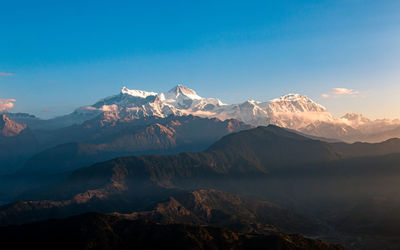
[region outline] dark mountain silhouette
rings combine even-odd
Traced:
[[[177,192],[166,200],[151,206],[144,211],[121,215],[130,219],[144,219],[165,224],[176,223],[180,223],[198,225],[211,225],[229,228],[233,230],[249,233],[259,233],[282,232],[301,233],[309,235],[315,235],[320,234],[327,229],[314,221],[301,216],[271,203],[247,198],[215,190],[198,190],[191,192]],[[82,213],[87,212],[94,208],[98,211],[108,212],[117,211],[123,211],[120,206],[116,211],[112,206],[111,200],[108,207],[92,201],[90,206],[88,206],[76,197],[74,199],[66,201],[38,201],[20,202],[0,207],[0,225],[16,224],[37,221],[49,218],[61,218]]]
[[[311,139],[275,126],[267,126],[238,132],[227,135],[201,153],[182,153],[174,155],[149,155],[122,157],[75,170],[67,180],[54,186],[25,194],[21,199],[32,201],[19,202],[0,207],[0,220],[2,224],[17,223],[77,214],[89,211],[129,213],[136,212],[135,217],[155,220],[161,222],[175,219],[199,225],[212,224],[246,230],[244,222],[259,223],[260,227],[251,225],[251,230],[265,229],[270,224],[277,228],[290,229],[288,225],[296,225],[300,223],[282,223],[289,218],[277,216],[277,221],[270,223],[254,210],[246,218],[246,210],[250,205],[244,201],[237,204],[244,209],[226,209],[212,202],[218,216],[204,217],[201,212],[207,209],[214,196],[208,194],[201,205],[193,207],[190,202],[191,198],[183,199],[188,190],[213,188],[237,193],[253,195],[299,212],[314,221],[314,216],[324,223],[334,225],[326,237],[331,237],[335,240],[343,240],[350,247],[359,235],[352,235],[349,241],[339,232],[346,232],[334,223],[343,218],[360,201],[372,195],[398,195],[398,178],[400,174],[400,166],[399,140],[392,140],[376,144],[353,143],[355,144],[329,143]],[[179,217],[177,211],[188,213],[188,217]],[[237,211],[240,216],[236,217],[226,211]],[[224,200],[224,195],[214,195],[219,199]],[[157,213],[157,208],[162,208],[162,213]],[[272,207],[267,213],[274,214]],[[155,204],[160,204],[156,207],[148,208]],[[145,209],[147,213],[139,213]],[[194,193],[188,196],[195,197]]]
[[[150,197],[157,197],[176,189],[221,188],[225,180],[235,178],[239,179],[256,177],[261,178],[271,176],[275,173],[306,174],[312,171],[322,174],[332,172],[349,171],[356,168],[337,168],[337,162],[341,165],[361,166],[365,160],[357,160],[345,159],[344,152],[339,151],[331,144],[307,138],[275,126],[267,126],[234,133],[226,136],[201,153],[183,153],[176,155],[160,155],[134,156],[119,158],[77,170],[64,182],[52,188],[30,193],[20,198],[27,199],[67,200],[78,199],[83,203],[92,200],[108,202],[109,198],[113,200],[124,197],[119,203],[121,207],[131,207],[139,199],[153,201]],[[357,171],[363,173],[358,167]],[[378,143],[377,148],[382,147]],[[389,162],[390,167],[393,162]]]
[[[163,202],[160,202],[151,209],[143,212],[135,212],[126,216],[127,218],[144,219],[159,222],[164,224],[177,223],[200,225],[213,225],[221,227],[226,227],[230,229],[248,233],[287,232],[308,234],[309,235],[321,233],[325,228],[313,221],[289,211],[271,203],[242,197],[224,192],[215,190],[197,190],[195,191],[176,195]]]
[[[69,172],[78,168],[91,165],[91,164],[120,156],[136,154],[165,153],[174,153],[184,151],[199,151],[204,149],[217,140],[229,133],[251,128],[250,126],[236,120],[221,121],[217,119],[200,118],[192,116],[177,117],[171,116],[164,119],[159,119],[153,118],[123,122],[119,121],[103,124],[100,117],[90,120],[81,125],[77,125],[54,132],[53,139],[49,139],[50,141],[65,142],[71,141],[65,144],[61,144],[37,154],[30,159],[19,172],[21,174],[52,174]]]
[[[348,157],[357,157],[370,156],[385,155],[395,153],[400,153],[400,138],[394,138],[378,143],[368,143],[358,142],[350,144],[344,143],[333,143],[332,145],[335,149],[339,151],[344,155]]]
[[[201,151],[225,135],[233,132],[251,128],[252,127],[236,120],[221,121],[217,119],[202,118],[191,116],[170,116],[166,118],[148,117],[142,119],[124,120],[119,119],[113,120],[113,116],[106,114],[102,114],[82,124],[51,131],[34,131],[39,136],[41,149],[48,148],[34,155],[35,151],[23,158],[18,156],[18,167],[15,161],[10,161],[12,155],[8,145],[3,152],[9,161],[16,173],[5,176],[0,176],[0,190],[5,194],[3,199],[0,193],[0,199],[9,200],[20,193],[30,189],[48,185],[64,179],[70,175],[73,170],[117,157],[129,155],[135,155],[155,153],[170,154],[185,151]],[[25,144],[19,139],[16,144],[17,152],[22,152]],[[48,146],[54,144],[58,146],[47,148]]]
[[[64,182],[53,187],[41,189],[35,192],[31,192],[20,198],[26,200],[48,200],[61,201],[64,208],[64,203],[74,206],[73,210],[82,211],[93,207],[102,212],[128,212],[143,208],[166,198],[180,190],[203,188],[224,188],[223,180],[235,178],[269,176],[271,171],[301,164],[314,164],[341,159],[341,155],[333,150],[331,146],[327,143],[309,139],[275,126],[269,126],[243,131],[226,136],[202,153],[183,153],[176,155],[161,155],[135,156],[119,158],[77,170]],[[28,205],[40,210],[41,206],[52,208],[52,204],[33,203]],[[4,210],[14,211],[12,207]],[[9,217],[7,212],[2,218]]]
[[[182,224],[172,224],[164,225],[142,220],[130,220],[116,216],[91,213],[60,220],[52,220],[17,226],[0,227],[0,238],[2,246],[8,246],[14,249],[90,249],[114,250],[125,249],[276,249],[344,249],[340,246],[328,244],[318,240],[308,239],[298,235],[272,234],[268,235],[258,234],[249,234],[241,233],[222,228],[203,226],[202,227]]]
[[[82,168],[74,172],[69,179],[57,187],[51,189],[50,199],[70,199],[79,193],[81,197],[91,197],[81,199],[91,199],[99,194],[103,198],[103,190],[107,188],[107,197],[114,193],[125,192],[131,193],[141,185],[145,184],[147,188],[152,187],[156,189],[185,188],[198,188],[208,184],[213,184],[213,179],[217,178],[267,175],[271,170],[302,164],[313,164],[341,159],[341,155],[337,152],[327,143],[309,139],[275,126],[269,126],[243,131],[226,136],[202,153],[182,153],[175,155],[160,155],[134,156],[119,158],[110,161],[99,163],[87,168]],[[90,189],[90,196],[86,193]]]

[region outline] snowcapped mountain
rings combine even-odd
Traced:
[[[216,118],[223,120],[230,119],[236,119],[255,126],[273,124],[278,126],[293,129],[314,136],[343,140],[348,142],[359,141],[365,141],[374,142],[388,139],[392,137],[400,137],[400,120],[371,120],[359,114],[347,114],[339,118],[334,117],[326,108],[307,97],[299,94],[288,94],[272,100],[263,102],[251,100],[237,104],[226,104],[215,98],[204,98],[200,96],[193,90],[181,85],[177,85],[168,91],[159,93],[140,90],[134,90],[123,87],[120,93],[103,99],[90,106],[80,107],[70,114],[48,120],[33,120],[31,125],[28,120],[24,120],[32,129],[49,129],[60,128],[76,124],[81,124],[90,119],[91,126],[111,126],[117,123],[150,117],[164,118],[172,115],[177,116],[192,115],[201,117]],[[17,123],[19,117],[15,117]]]
[[[263,125],[274,124],[280,126],[299,130],[316,121],[332,122],[336,119],[322,106],[314,102],[305,96],[297,94],[289,94],[273,100],[265,102],[260,102],[251,100],[238,104],[225,104],[218,99],[214,98],[205,98],[201,97],[193,90],[181,85],[177,85],[166,93],[159,93],[136,90],[131,90],[124,87],[120,94],[106,98],[90,106],[80,108],[75,112],[84,114],[91,113],[97,114],[102,113],[101,120],[103,124],[119,121],[129,120],[152,116],[165,117],[171,115],[192,115],[196,116],[218,118],[222,120],[231,119],[237,119],[252,125]]]
[[[191,115],[202,117],[217,118],[222,120],[231,119],[236,119],[255,126],[273,124],[279,126],[296,130],[309,135],[337,139],[350,142],[359,140],[366,141],[384,140],[390,138],[386,135],[386,131],[390,131],[390,136],[400,136],[400,121],[378,120],[373,121],[359,114],[347,114],[340,118],[334,117],[326,108],[307,97],[299,94],[288,94],[272,100],[263,102],[251,100],[237,104],[226,104],[215,98],[204,98],[200,96],[193,90],[181,85],[177,85],[167,92],[160,93],[138,90],[133,90],[123,87],[120,93],[106,98],[92,105],[79,108],[73,113],[64,118],[64,120],[80,122],[85,119],[96,117],[95,121],[100,126],[112,125],[116,123],[153,116],[162,118],[172,115],[178,116]],[[379,136],[370,136],[378,133],[382,134]]]
[[[108,97],[92,105],[79,108],[74,112],[81,114],[90,114],[97,115],[102,113],[102,122],[110,122],[118,120],[121,121],[126,120],[139,119],[145,117],[155,116],[163,118],[172,115],[180,116],[192,114],[197,116],[206,117],[217,117],[216,114],[208,111],[215,111],[219,108],[226,105],[219,100],[214,98],[201,98],[195,91],[181,85],[177,85],[166,93],[159,93],[136,90],[131,90],[124,87],[119,94]]]

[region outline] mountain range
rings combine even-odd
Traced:
[[[369,159],[367,163],[373,163],[373,157],[384,157],[400,154],[400,139],[394,139],[383,143],[369,144],[360,144],[330,143],[311,139],[297,134],[282,128],[271,125],[267,127],[260,127],[229,134],[216,142],[203,152],[183,153],[172,155],[146,155],[123,157],[118,158],[75,170],[69,178],[61,183],[51,188],[45,188],[35,193],[27,194],[24,199],[32,200],[65,200],[72,201],[82,204],[89,202],[97,203],[127,194],[130,198],[121,199],[118,206],[122,209],[127,206],[143,204],[137,200],[142,200],[146,205],[150,205],[152,196],[164,196],[182,189],[217,188],[229,179],[262,178],[279,174],[286,171],[290,174],[303,173],[310,171],[317,171],[327,174],[335,170],[337,175],[341,171],[355,171],[360,174],[367,174],[358,169],[363,159]],[[353,167],[336,167],[336,165],[347,165],[358,165]],[[368,169],[366,163],[364,169]],[[108,207],[112,203],[106,203]]]
[[[78,108],[70,114],[45,121],[24,113],[5,113],[0,116],[0,202],[5,205],[0,206],[0,231],[32,234],[32,231],[61,226],[54,237],[63,241],[62,233],[72,228],[84,229],[91,225],[99,233],[92,236],[82,233],[71,238],[75,245],[90,247],[98,240],[105,249],[130,245],[129,235],[136,235],[139,229],[174,233],[188,239],[189,245],[201,248],[221,246],[240,249],[255,237],[261,241],[272,236],[275,243],[265,241],[268,246],[284,246],[283,249],[322,248],[341,247],[289,234],[294,233],[342,244],[351,249],[396,249],[400,244],[396,239],[398,209],[400,152],[399,121],[379,120],[374,121],[357,114],[349,114],[337,119],[323,107],[303,95],[291,94],[265,102],[249,101],[239,104],[226,104],[215,98],[203,98],[189,88],[179,85],[167,92],[159,93],[123,88],[119,94],[105,98],[92,105]],[[195,245],[211,237],[222,237],[228,241],[207,241],[209,245]],[[122,225],[135,228],[125,234],[120,231]],[[182,234],[186,231],[202,232],[202,236]],[[106,235],[111,240],[103,242],[99,235]],[[36,245],[47,242],[30,238]],[[146,241],[136,241],[141,246]],[[88,212],[94,212],[102,214],[84,214]],[[82,243],[83,238],[92,240]]]
[[[63,218],[93,211],[104,213],[112,213],[130,220],[148,220],[160,224],[183,223],[198,226],[211,225],[235,231],[260,234],[293,232],[341,243],[348,247],[353,245],[363,249],[368,249],[368,244],[358,241],[362,239],[368,242],[369,234],[376,228],[382,227],[382,223],[373,220],[360,223],[360,226],[369,225],[368,229],[364,232],[359,231],[349,216],[359,207],[372,197],[386,195],[397,195],[396,191],[397,179],[400,174],[400,139],[393,139],[380,143],[358,143],[328,142],[312,139],[273,125],[230,133],[223,137],[202,152],[183,153],[168,155],[143,155],[122,157],[77,169],[66,179],[52,185],[29,191],[19,196],[20,200],[0,207],[0,224],[5,225],[26,223],[53,218]],[[388,237],[392,237],[394,231],[373,233],[378,242],[387,242]],[[370,210],[365,208],[358,216],[365,219]]]
[[[19,171],[28,174],[40,173],[40,172],[49,174],[66,172],[101,161],[125,155],[159,153],[166,154],[181,152],[201,151],[222,137],[230,133],[252,128],[250,126],[236,120],[229,120],[221,121],[215,118],[210,119],[191,116],[169,116],[165,118],[152,117],[128,121],[102,124],[103,114],[81,124],[68,127],[48,133],[47,138],[40,141],[49,148],[33,156]]]
[[[221,121],[216,118],[202,118],[189,115],[188,116],[150,117],[130,121],[101,124],[103,114],[83,123],[49,131],[43,133],[35,131],[34,135],[26,133],[32,137],[5,137],[8,141],[20,138],[15,145],[16,156],[10,153],[10,145],[5,145],[4,156],[0,169],[4,175],[0,177],[0,200],[9,198],[34,187],[44,186],[65,179],[76,169],[121,156],[147,154],[169,154],[183,152],[199,151],[203,150],[222,137],[230,133],[252,128],[253,127],[237,120],[229,120]],[[36,147],[29,151],[24,149],[29,145],[29,139],[34,140]]]
[[[101,124],[114,123],[118,121],[127,121],[149,117],[166,117],[170,115],[178,116],[191,115],[210,118],[217,118],[221,120],[236,119],[248,124],[255,126],[272,124],[283,127],[296,130],[303,133],[314,136],[336,139],[349,142],[359,141],[376,142],[400,136],[400,120],[389,120],[385,119],[373,120],[367,118],[360,114],[349,113],[339,118],[334,117],[326,108],[307,97],[299,94],[290,94],[268,101],[255,101],[251,100],[237,104],[226,104],[216,98],[202,98],[193,90],[181,85],[177,85],[169,91],[160,93],[137,90],[133,90],[123,87],[120,93],[103,99],[92,105],[77,108],[73,113],[48,120],[41,120],[33,116],[25,114],[7,114],[11,118],[18,122],[28,124],[32,129],[41,130],[57,129],[75,124],[80,124],[102,114]]]
[[[148,220],[158,223],[188,223],[194,226],[213,225],[247,233],[292,232],[310,235],[349,246],[354,244],[367,248],[359,239],[367,239],[370,232],[383,224],[374,221],[362,223],[369,226],[367,233],[360,232],[348,218],[351,212],[373,196],[397,195],[397,179],[400,175],[400,139],[393,139],[380,143],[359,143],[329,142],[313,139],[299,134],[294,131],[272,125],[243,130],[240,122],[234,120],[233,125],[228,121],[190,116],[170,116],[158,119],[160,125],[171,128],[178,123],[203,127],[207,124],[213,128],[227,134],[201,152],[190,152],[163,155],[156,154],[121,157],[76,169],[64,179],[50,185],[27,191],[18,197],[19,200],[0,207],[0,224],[4,225],[25,223],[52,218],[63,218],[93,211],[104,213],[116,213],[124,218],[139,220]],[[57,169],[64,160],[47,165],[45,157],[31,168],[47,172]],[[374,233],[380,239],[391,236],[394,231]],[[112,125],[101,124],[98,128],[119,126],[118,122]],[[369,218],[360,214],[360,218]]]

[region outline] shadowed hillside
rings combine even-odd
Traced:
[[[277,250],[282,249],[319,249],[334,250],[343,248],[337,245],[331,245],[318,240],[307,239],[299,235],[274,234],[270,235],[238,233],[227,229],[211,227],[203,227],[180,224],[173,224],[163,225],[141,220],[137,221],[125,219],[119,217],[92,213],[61,220],[53,220],[17,226],[0,227],[0,239],[3,246],[11,246],[15,249],[33,248],[38,249],[98,249],[107,250],[116,249],[120,250],[127,249],[272,249]]]
[[[320,237],[336,242],[340,241],[349,246],[359,245],[366,247],[365,243],[357,243],[360,238],[367,237],[365,233],[339,227],[337,222],[345,219],[349,212],[371,196],[380,196],[397,195],[400,159],[398,140],[374,144],[351,144],[329,143],[311,139],[275,126],[269,126],[242,131],[225,136],[202,153],[182,153],[175,155],[150,155],[122,157],[76,170],[66,181],[51,187],[30,192],[20,197],[23,201],[0,207],[0,223],[5,224],[21,223],[49,218],[58,218],[90,211],[130,214],[135,218],[143,218],[161,222],[175,221],[200,225],[217,225],[247,232],[257,232],[286,230],[307,233],[318,231]],[[270,206],[266,203],[254,202],[222,193],[200,191],[187,194],[190,190],[212,188],[255,197],[260,200],[267,200],[279,205],[278,207]],[[293,216],[280,207],[288,208],[303,216]],[[386,249],[394,248],[398,245],[394,244]],[[225,201],[220,204],[217,200]]]

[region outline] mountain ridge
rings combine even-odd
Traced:
[[[183,224],[171,224],[165,225],[143,220],[130,220],[119,216],[94,213],[88,213],[64,219],[50,220],[17,226],[0,227],[2,245],[18,248],[27,248],[54,249],[55,245],[59,249],[101,249],[105,250],[126,249],[236,249],[260,249],[261,245],[263,249],[308,249],[335,250],[344,249],[339,245],[329,244],[319,240],[305,238],[300,235],[290,234],[248,234],[217,227],[207,226],[202,227]],[[19,240],[23,236],[23,241]]]
[[[297,94],[289,94],[267,101],[255,101],[251,100],[236,104],[225,104],[217,98],[203,98],[193,90],[180,84],[166,92],[156,92],[130,89],[124,86],[119,94],[107,97],[91,105],[78,108],[71,114],[54,118],[47,121],[32,118],[32,127],[29,123],[29,119],[16,116],[16,119],[24,120],[31,127],[37,129],[50,129],[65,127],[74,124],[80,124],[102,114],[105,120],[114,119],[126,120],[141,119],[151,116],[158,117],[166,117],[170,115],[180,116],[191,115],[210,118],[215,117],[222,120],[231,119],[237,119],[248,124],[255,126],[272,124],[291,129],[313,136],[329,138],[350,142],[360,141],[371,142],[383,141],[393,137],[400,137],[400,120],[390,120],[384,119],[372,120],[358,114],[350,113],[338,118],[334,117],[326,108],[303,95]]]
[[[61,183],[33,192],[25,194],[21,201],[0,207],[0,224],[11,224],[77,214],[95,210],[104,213],[117,212],[123,214],[140,213],[133,216],[169,221],[182,213],[187,215],[186,219],[195,223],[238,226],[254,221],[250,218],[257,218],[257,214],[246,210],[251,207],[244,199],[222,194],[218,191],[206,193],[197,189],[215,189],[240,194],[246,194],[273,202],[281,207],[296,209],[308,218],[317,218],[326,223],[332,220],[337,222],[346,217],[346,213],[353,210],[351,206],[370,196],[381,195],[383,191],[396,194],[396,188],[386,189],[398,184],[400,153],[400,141],[396,139],[376,144],[357,143],[349,144],[324,142],[308,138],[273,125],[228,134],[203,152],[168,155],[149,155],[121,157],[75,170],[69,178]],[[327,236],[351,246],[357,240],[358,234],[353,230],[351,235],[336,234],[335,228],[330,228]],[[285,216],[276,215],[281,219],[276,222],[277,227],[268,227],[269,222],[264,221],[264,226],[253,225],[248,230],[275,230],[279,227],[285,228]],[[280,211],[263,202],[268,215]],[[345,202],[341,201],[337,204],[332,198],[342,194]],[[241,204],[237,210],[231,210],[231,204]],[[193,192],[186,197],[184,192]],[[228,211],[236,211],[232,215]],[[299,223],[290,223],[292,226]]]

